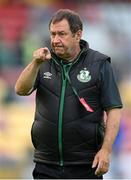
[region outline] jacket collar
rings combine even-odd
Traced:
[[[87,51],[89,49],[89,45],[88,42],[82,39],[80,41],[80,46],[81,50]]]

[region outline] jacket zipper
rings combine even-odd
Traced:
[[[59,155],[60,159],[59,161],[59,165],[62,166],[64,165],[63,152],[63,114],[64,108],[65,92],[68,79],[67,77],[71,68],[73,64],[75,64],[78,60],[83,51],[81,51],[81,52],[75,63],[72,63],[69,65],[70,64],[64,65],[61,66],[62,76],[62,87],[60,99],[59,117],[58,122],[58,141]],[[59,65],[55,59],[53,58],[52,58],[55,62],[55,63]]]
[[[59,116],[58,131],[58,138],[59,150],[60,162],[60,166],[63,166],[63,143],[62,140],[63,142],[62,137],[63,137],[62,134],[62,128],[63,124],[62,120],[63,116],[64,104],[64,100],[65,92],[66,84],[67,80],[65,78],[62,83],[62,89],[60,103]]]
[[[64,165],[63,154],[63,130],[62,132],[63,128],[63,115],[64,107],[65,93],[67,82],[66,74],[69,73],[70,67],[72,66],[64,65],[63,64],[62,73],[62,87],[61,94],[60,103],[59,116],[58,131],[58,139],[59,149],[60,163],[59,161],[60,166],[63,166]]]

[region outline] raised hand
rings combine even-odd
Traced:
[[[38,49],[35,51],[34,50],[33,57],[33,61],[34,59],[37,63],[41,63],[47,60],[50,60],[51,58],[51,54],[48,48],[46,47]]]

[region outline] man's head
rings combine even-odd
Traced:
[[[54,52],[59,56],[65,59],[70,60],[75,58],[78,54],[80,50],[80,46],[79,44],[82,34],[83,27],[82,22],[79,15],[73,11],[66,9],[62,9],[58,11],[57,11],[52,18],[49,24],[49,28],[51,35],[51,45]]]
[[[69,24],[70,29],[72,33],[75,33],[79,30],[83,31],[81,30],[83,30],[83,26],[82,21],[79,15],[80,14],[78,14],[75,12],[71,10],[67,9],[61,9],[57,11],[54,15],[50,21],[49,26],[49,30],[50,28],[51,23],[54,24],[63,20],[64,19],[66,19]]]

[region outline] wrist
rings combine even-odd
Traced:
[[[33,65],[37,67],[39,67],[44,61],[40,59],[33,59],[32,62]]]
[[[106,151],[108,151],[106,152],[110,154],[112,151],[112,147],[108,147],[103,144],[101,148],[102,149]]]

